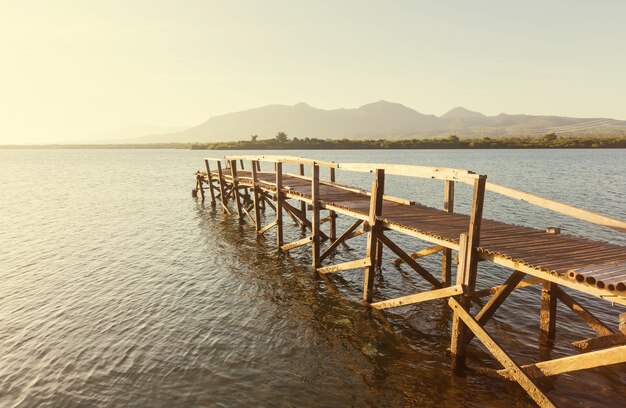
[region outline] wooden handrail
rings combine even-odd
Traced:
[[[423,178],[457,181],[463,182],[471,185],[480,176],[469,170],[449,168],[443,168],[409,165],[371,163],[340,163],[338,168],[344,170],[362,172],[372,172],[378,169],[384,169],[386,174]]]
[[[586,210],[528,193],[522,192],[514,189],[489,182],[486,182],[486,190],[490,191],[544,208],[578,219],[617,230],[621,232],[626,232],[626,222],[615,219]]]

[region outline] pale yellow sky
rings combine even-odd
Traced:
[[[424,113],[440,115],[459,105],[491,115],[501,112],[626,119],[624,106],[626,59],[622,46],[626,40],[626,3],[619,1],[588,2],[584,1],[521,2],[493,1],[476,2],[398,1],[246,1],[0,1],[0,144],[88,141],[97,134],[142,123],[162,127],[200,124],[211,116],[273,103],[292,104],[303,102],[322,108],[355,107],[381,99],[402,103]]]

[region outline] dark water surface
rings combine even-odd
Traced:
[[[311,274],[308,246],[287,255],[277,253],[272,234],[257,240],[252,228],[191,198],[194,171],[202,168],[204,155],[218,156],[224,152],[140,150],[0,150],[0,406],[154,406],[414,406],[517,407],[531,404],[517,386],[475,375],[456,377],[449,372],[450,313],[442,300],[372,315],[360,302],[362,282],[360,270],[326,279]],[[467,168],[488,174],[490,180],[626,220],[626,150],[571,150],[429,151],[332,151],[280,152],[336,161],[372,161]],[[534,287],[516,291],[486,327],[520,364],[574,353],[569,342],[595,334],[560,304],[556,344],[550,349],[537,347],[540,291]],[[626,397],[626,371],[623,365],[560,376],[541,385],[555,402],[565,406],[615,406]],[[538,227],[559,226],[568,232],[626,245],[626,236],[488,193],[485,217]],[[382,277],[377,277],[375,299],[390,298],[427,288],[410,270],[393,268],[386,260]],[[441,207],[443,183],[389,177],[386,192]],[[580,296],[584,304],[615,328],[621,307]],[[345,245],[333,259],[337,262],[363,257],[364,237]],[[502,282],[508,275],[501,269],[481,265],[479,280],[481,287]],[[371,175],[338,173],[338,181],[368,188]],[[481,347],[474,343],[469,361],[497,367]],[[298,239],[303,233],[285,216],[286,241]],[[458,186],[458,210],[467,211],[469,189]],[[423,246],[418,241],[396,238],[407,251]],[[435,256],[423,264],[437,272],[440,260]],[[268,209],[267,222],[274,216]]]

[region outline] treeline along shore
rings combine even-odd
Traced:
[[[181,149],[204,150],[311,150],[334,149],[516,149],[559,148],[626,148],[626,136],[598,137],[565,137],[552,134],[541,137],[528,137],[472,138],[462,139],[454,135],[444,138],[387,140],[383,139],[369,139],[365,140],[353,139],[328,139],[308,138],[300,139],[295,137],[291,140],[282,132],[275,138],[258,140],[253,136],[250,140],[233,142],[195,143],[139,143],[117,144],[78,144],[0,145],[0,149]]]
[[[296,138],[288,139],[285,135],[271,139],[257,140],[253,136],[250,141],[222,142],[204,144],[200,143],[192,144],[191,149],[208,150],[250,150],[331,149],[521,149],[544,148],[626,148],[626,136],[608,137],[562,137],[552,134],[542,137],[469,138],[465,140],[455,136],[436,139],[370,140],[357,140],[341,139],[337,140],[310,138],[300,139]]]

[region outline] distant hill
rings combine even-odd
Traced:
[[[127,142],[140,143],[179,142],[213,142],[247,140],[255,133],[261,139],[273,138],[279,131],[286,132],[290,138],[353,139],[394,139],[439,137],[454,134],[462,138],[512,136],[542,136],[549,133],[578,136],[611,135],[626,135],[626,121],[603,118],[572,118],[553,116],[511,115],[503,113],[496,116],[489,116],[460,107],[456,107],[440,117],[424,114],[401,104],[381,100],[355,109],[324,110],[300,103],[293,106],[283,105],[271,105],[213,117],[201,124],[181,131],[135,138]]]

